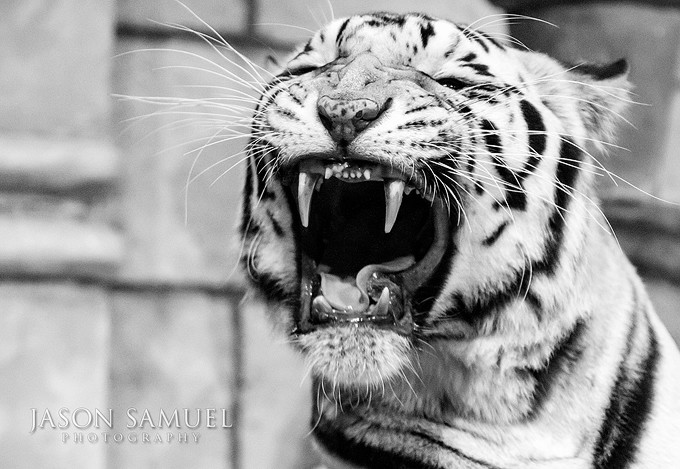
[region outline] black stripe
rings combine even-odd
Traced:
[[[386,26],[386,24],[384,21],[374,18],[364,22],[363,25],[368,25],[366,26],[373,27],[382,28]]]
[[[427,104],[429,105],[423,105],[413,108],[410,109],[406,111],[404,111],[404,114],[408,114],[421,111],[424,110],[434,107],[434,106]]]
[[[462,64],[461,66],[473,69],[474,70],[479,74],[485,76],[493,76],[489,71],[488,66],[483,64],[477,63],[470,63],[466,64]]]
[[[314,435],[317,440],[327,451],[352,464],[373,469],[445,469],[445,466],[435,463],[438,451],[444,451],[460,459],[467,469],[499,469],[493,466],[466,455],[455,448],[449,446],[423,431],[396,428],[365,420],[355,414],[342,414],[333,420],[318,416],[316,401],[313,405],[312,420],[314,427]],[[361,440],[359,435],[363,436],[372,433],[394,437],[389,439],[384,439],[384,444],[379,447],[369,441]],[[388,448],[390,440],[398,444]],[[417,454],[408,454],[409,450],[417,450]],[[365,427],[355,429],[360,431],[352,432],[353,427]]]
[[[266,209],[268,210],[266,212],[269,218],[273,228],[275,232],[278,237],[283,237],[284,233],[284,232],[280,224],[276,219],[270,209]]]
[[[469,156],[468,159],[467,167],[467,171],[471,176],[474,172],[474,170],[477,162],[475,157],[473,156]]]
[[[582,157],[580,150],[568,140],[562,144],[562,149],[556,172],[556,178],[558,183],[555,188],[555,207],[548,222],[549,233],[542,258],[532,262],[524,271],[516,272],[514,277],[510,281],[505,283],[497,291],[487,291],[485,295],[479,294],[474,299],[468,300],[460,293],[452,293],[450,299],[452,305],[445,315],[449,318],[460,319],[472,325],[476,325],[507,306],[511,301],[525,297],[531,298],[529,278],[539,273],[551,275],[555,273],[564,236],[564,227],[573,188],[579,172],[579,162]]]
[[[636,324],[628,333],[626,351],[620,365],[611,395],[609,404],[605,412],[604,419],[594,451],[594,469],[625,469],[634,462],[645,424],[649,418],[653,406],[656,369],[659,358],[658,342],[645,311],[641,310],[632,318]],[[637,363],[629,363],[635,341],[635,330],[643,321],[647,328],[647,346],[645,356]]]
[[[531,156],[542,155],[545,150],[547,137],[546,137],[545,132],[546,128],[540,113],[531,103],[526,100],[522,100],[520,103],[523,116],[529,131],[529,146],[534,154]]]
[[[473,463],[480,468],[493,469],[500,469],[477,459],[469,456],[439,440],[424,432],[416,430],[411,430],[407,433],[423,440],[424,440],[431,445],[440,448],[441,450],[450,452],[465,462],[467,467],[471,467],[467,464]]]
[[[267,171],[265,157],[269,154],[273,159],[274,157],[265,145],[255,144],[252,138],[247,148],[251,158],[255,165],[255,174],[257,183],[256,188],[259,200],[272,200],[276,198],[275,194],[270,191],[266,183]]]
[[[500,49],[505,50],[505,47],[499,42],[488,34],[482,31],[478,31],[477,33],[495,46]]]
[[[509,224],[509,221],[504,221],[492,234],[482,241],[482,244],[486,246],[491,246],[497,241]]]
[[[446,122],[445,120],[434,120],[428,121],[421,119],[407,122],[398,126],[397,129],[401,130],[404,129],[420,128],[429,127],[436,127],[440,126]]]
[[[481,123],[481,127],[484,132],[484,137],[486,146],[491,155],[495,164],[495,169],[508,186],[512,186],[513,179],[516,182],[516,177],[512,171],[508,168],[503,159],[497,156],[502,153],[503,148],[501,142],[500,136],[496,133],[497,131],[496,127],[488,120],[484,119]]]
[[[527,203],[527,198],[523,188],[520,187],[520,189],[513,189],[508,192],[506,199],[506,203],[508,208],[519,210],[525,210]]]
[[[343,427],[336,422],[323,417],[317,418],[316,403],[314,403],[312,416],[313,434],[320,445],[328,452],[346,461],[361,467],[369,467],[373,469],[446,469],[442,466],[433,465],[406,455],[395,454],[382,447],[377,447],[350,437],[343,432]],[[346,422],[348,418],[341,419]]]
[[[481,127],[484,132],[484,136],[487,148],[488,148],[489,152],[496,154],[502,152],[502,147],[499,135],[495,133],[497,130],[495,126],[488,120],[484,119],[481,123]]]
[[[301,282],[297,281],[294,286],[295,290],[293,297],[288,303],[292,311],[294,328],[292,333],[301,328],[303,316],[302,305],[302,299]],[[293,241],[295,248],[295,255],[296,279],[302,279],[302,251],[300,248],[301,244],[301,224],[293,222],[291,226]],[[283,189],[283,195],[289,212],[294,218],[298,212],[297,201],[291,190]]]
[[[543,309],[543,305],[541,300],[533,291],[529,290],[526,295],[526,300],[533,309],[534,312],[538,319],[540,320]]]
[[[447,280],[453,259],[457,253],[457,247],[453,241],[454,231],[453,222],[449,229],[448,238],[450,241],[447,246],[446,251],[432,275],[415,291],[411,302],[414,310],[413,317],[416,324],[422,325],[426,318],[427,314],[431,309],[435,301],[440,295],[445,282]]]
[[[386,12],[381,12],[373,15],[378,18],[382,21],[387,24],[395,25],[401,28],[405,23],[406,19],[405,16]]]
[[[254,271],[250,271],[250,279],[260,290],[267,300],[273,302],[282,303],[293,309],[299,302],[298,296],[295,291],[291,291],[287,288],[286,281],[268,272]]]
[[[584,320],[579,319],[558,343],[554,346],[548,359],[540,369],[528,369],[529,373],[534,377],[535,382],[532,409],[528,417],[531,418],[537,416],[543,405],[547,400],[554,386],[559,380],[569,376],[574,366],[583,355],[583,337],[587,330],[587,326]]]
[[[256,111],[257,112],[261,110],[261,108],[266,108],[275,101],[279,94],[283,92],[285,88],[282,86],[273,91],[275,92],[268,95],[264,103],[260,102]],[[272,82],[272,86],[268,87],[270,88],[264,92],[268,93],[269,90],[275,86],[281,83],[280,79],[279,82]],[[288,78],[295,75],[288,72]]]
[[[276,108],[275,107],[274,112],[280,116],[284,117],[294,122],[300,122],[300,118],[296,116],[293,112],[287,109],[281,108]]]
[[[301,107],[303,107],[303,104],[297,96],[291,92],[292,90],[292,85],[289,89],[289,96],[295,103]]]
[[[428,44],[430,38],[435,35],[434,29],[431,22],[427,21],[420,26],[420,34],[422,43],[424,48],[426,48]]]
[[[343,38],[343,34],[347,26],[351,19],[352,18],[347,18],[340,27],[337,34],[336,39],[336,46],[339,46]]]
[[[445,313],[445,317],[451,319],[459,319],[473,326],[478,326],[482,321],[503,309],[513,301],[522,299],[527,295],[530,285],[531,277],[528,268],[526,272],[518,272],[505,284],[499,290],[487,292],[484,294],[480,292],[472,299],[467,299],[460,293],[452,293],[449,300],[452,305]]]
[[[546,148],[546,143],[545,126],[540,113],[532,104],[523,99],[520,104],[524,120],[526,121],[529,134],[529,142],[530,152],[528,158],[519,174],[513,174],[518,187],[518,190],[513,190],[508,193],[506,202],[509,208],[520,210],[526,210],[527,202],[527,198],[523,183],[526,177],[535,171]]]
[[[260,155],[255,158],[256,170],[256,176],[258,184],[258,196],[259,200],[272,200],[276,198],[274,193],[269,190],[266,182],[266,178],[267,170],[265,166],[266,164],[264,156]]]
[[[478,33],[475,30],[464,27],[460,27],[461,32],[469,39],[479,44],[483,48],[485,52],[489,52],[489,48],[485,41],[485,39]]]
[[[555,207],[548,223],[550,234],[547,240],[543,258],[533,263],[534,273],[541,273],[554,274],[559,258],[559,254],[564,236],[564,227],[573,193],[573,189],[579,173],[582,154],[575,144],[569,140],[563,139],[556,172],[556,182],[554,199]]]
[[[251,198],[253,194],[253,182],[252,155],[246,162],[246,166],[245,177],[242,195],[242,204],[241,222],[239,228],[240,236],[244,237],[249,229],[252,213]]]
[[[294,319],[298,318],[300,314],[300,282],[294,282],[292,286],[291,284],[271,273],[263,271],[258,271],[248,268],[250,266],[244,265],[249,261],[248,256],[242,256],[241,261],[245,270],[249,272],[251,281],[262,293],[267,300],[274,302],[282,303],[287,306],[293,311]],[[262,229],[249,217],[246,222],[244,210],[244,217],[241,222],[246,224],[248,234],[253,235]],[[292,196],[289,196],[288,191],[283,191],[288,202],[289,210],[291,210],[291,200]],[[296,224],[293,224],[293,234],[297,247],[298,234],[296,228]],[[246,171],[248,179],[252,179],[252,171],[249,167]],[[300,278],[300,263],[298,258],[297,267],[297,278]],[[257,257],[253,257],[253,263],[257,265]],[[248,202],[249,207],[248,211],[251,212],[250,202]]]
[[[504,187],[506,191],[506,198],[505,203],[508,208],[523,208],[526,204],[526,196],[521,186],[518,176],[507,166],[505,162],[498,154],[502,152],[502,147],[500,138],[494,125],[489,121],[485,119],[481,124],[487,148],[491,154],[491,158],[495,164],[495,169],[504,182]],[[495,208],[500,208],[500,204],[496,203]]]
[[[478,195],[482,195],[484,192],[484,187],[483,183],[474,177],[474,172],[476,164],[476,157],[469,157],[467,167],[467,172],[472,180],[473,181],[475,190]]]

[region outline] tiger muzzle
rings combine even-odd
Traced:
[[[317,328],[350,323],[358,326],[387,327],[409,335],[417,324],[414,319],[419,288],[425,285],[441,262],[451,237],[449,208],[436,195],[424,172],[415,167],[401,168],[367,154],[355,154],[360,134],[390,115],[392,103],[410,86],[422,79],[429,80],[425,75],[412,69],[385,67],[373,53],[365,52],[349,58],[341,58],[321,69],[308,85],[318,91],[316,109],[319,119],[337,146],[333,154],[309,155],[298,158],[293,167],[287,167],[283,180],[298,207],[299,250],[301,262],[301,310],[294,333],[301,334]]]

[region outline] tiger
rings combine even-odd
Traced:
[[[243,246],[240,261],[254,291],[265,300],[272,325],[305,358],[312,384],[310,435],[325,468],[469,468],[680,468],[680,355],[673,340],[656,315],[641,280],[623,253],[597,202],[596,177],[604,171],[596,156],[605,154],[631,95],[627,61],[569,66],[542,53],[527,50],[475,28],[417,13],[397,14],[380,12],[334,19],[295,51],[259,96],[250,127],[239,234]]]

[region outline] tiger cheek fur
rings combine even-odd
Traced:
[[[372,441],[372,436],[392,432],[400,440],[394,415],[409,416],[408,425],[424,426],[464,419],[484,425],[513,425],[560,406],[541,404],[545,394],[571,401],[578,393],[567,386],[561,373],[572,373],[571,380],[588,388],[608,373],[582,364],[600,349],[582,345],[608,329],[623,342],[624,327],[600,311],[624,309],[613,292],[626,289],[625,301],[648,305],[636,275],[619,252],[596,205],[593,185],[599,162],[590,154],[603,149],[629,96],[623,61],[604,68],[568,69],[545,55],[508,47],[473,29],[418,14],[394,15],[383,13],[336,20],[321,30],[291,57],[283,71],[268,85],[254,114],[246,173],[241,226],[244,268],[268,303],[271,319],[305,356],[318,389],[315,416],[317,439],[330,453],[353,459],[334,443],[341,440],[364,451],[354,463],[385,461],[386,467],[415,467],[412,456],[424,467],[448,467],[425,462],[466,460],[441,440],[440,429],[409,436],[412,445],[388,450]],[[562,448],[547,456],[532,447],[526,457],[587,458],[576,455],[584,438],[594,439],[595,429],[589,435],[563,435]],[[593,416],[559,415],[575,425],[592,425]],[[651,360],[651,344],[630,352]],[[339,411],[345,402],[366,414]],[[488,438],[506,438],[484,426]],[[652,334],[637,332],[641,340],[653,341]],[[605,345],[613,350],[622,347],[612,339]],[[478,457],[468,467],[486,467]]]

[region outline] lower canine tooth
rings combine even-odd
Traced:
[[[311,202],[314,189],[317,182],[321,175],[303,172],[299,172],[298,191],[298,206],[301,222],[304,227],[308,227]]]
[[[318,313],[324,313],[329,314],[333,312],[333,308],[326,298],[322,296],[317,296],[312,303],[312,308]]]
[[[404,180],[394,179],[385,182],[384,188],[385,192],[386,207],[385,224],[384,229],[385,233],[390,233],[393,227],[397,217],[402,201],[405,184]]]
[[[388,287],[384,287],[378,300],[373,310],[373,315],[378,316],[382,316],[387,314],[389,307],[390,293]]]

